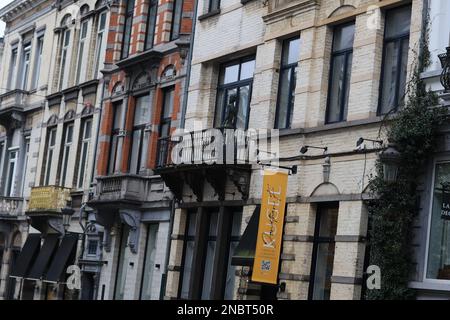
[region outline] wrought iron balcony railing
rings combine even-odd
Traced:
[[[35,187],[31,189],[31,194],[28,208],[28,212],[43,212],[41,211],[59,212],[65,207],[70,199],[70,193],[71,189],[58,186],[44,186],[40,187]]]
[[[22,198],[14,197],[0,197],[0,215],[16,216],[20,216],[23,215],[23,210],[22,212],[23,204],[23,200]]]

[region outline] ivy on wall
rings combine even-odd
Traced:
[[[386,183],[383,178],[382,165],[378,159],[376,166],[376,174],[370,178],[370,190],[376,200],[369,203],[369,214],[371,218],[370,244],[370,265],[379,265],[381,272],[381,290],[366,290],[366,299],[377,300],[393,300],[413,299],[415,295],[413,290],[408,287],[413,266],[412,262],[413,254],[411,245],[412,239],[412,223],[418,212],[418,199],[417,194],[418,176],[424,172],[425,165],[434,151],[439,126],[443,123],[446,113],[445,108],[436,108],[438,101],[436,93],[429,91],[420,75],[430,63],[430,56],[427,46],[428,40],[428,30],[424,30],[422,37],[421,52],[414,64],[413,73],[407,86],[405,106],[390,120],[386,135],[389,141],[395,143],[397,148],[401,155],[401,159],[397,181],[393,183]]]

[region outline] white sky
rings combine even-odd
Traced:
[[[9,3],[13,1],[11,0],[0,0],[0,8],[2,8],[8,4]],[[0,21],[0,37],[2,37],[4,33],[4,28],[5,26],[3,21]]]

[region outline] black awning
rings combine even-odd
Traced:
[[[20,252],[16,261],[15,266],[10,275],[12,277],[23,277],[27,276],[28,272],[30,269],[38,254],[40,249],[41,239],[41,234],[29,234],[25,243]]]
[[[66,234],[63,238],[59,247],[54,257],[46,274],[42,279],[49,282],[62,282],[64,279],[65,272],[69,264],[74,263],[75,257],[78,238],[78,234]]]
[[[233,254],[231,264],[237,266],[252,266],[253,264],[256,247],[258,230],[259,224],[260,210],[260,206],[257,206],[254,211],[244,232]]]
[[[55,234],[49,234],[45,239],[43,244],[35,261],[27,277],[27,278],[32,279],[39,280],[44,275],[55,252],[58,245],[59,239],[59,235]]]

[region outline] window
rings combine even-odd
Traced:
[[[226,208],[207,209],[203,208],[201,212],[196,214],[189,213],[185,244],[181,298],[186,299],[200,299],[204,300],[213,299],[232,299],[234,293],[235,267],[231,265],[231,258],[238,243],[242,217],[242,210],[234,210]],[[199,247],[197,254],[199,256],[194,256],[194,245],[196,241]],[[206,228],[196,228],[194,224],[200,222],[201,225],[206,225]],[[192,282],[197,284],[195,289],[188,286]],[[199,267],[195,262],[202,264]],[[200,231],[200,235],[195,233]],[[218,264],[216,259],[220,259]],[[190,292],[191,288],[195,291]]]
[[[150,0],[149,3],[149,8],[147,16],[146,29],[145,46],[145,50],[147,50],[153,47],[155,33],[156,21],[158,6],[158,1],[156,0]]]
[[[148,148],[147,148],[149,141],[149,133],[146,129],[146,125],[150,122],[150,95],[146,95],[135,98],[136,103],[133,127],[132,140],[132,145],[130,167],[130,173],[138,174],[141,170],[146,168],[146,157]]]
[[[33,79],[33,83],[32,88],[34,89],[38,87],[40,70],[41,70],[42,59],[43,49],[43,44],[44,36],[40,36],[37,40],[36,55],[34,64]]]
[[[212,12],[216,11],[220,9],[220,0],[207,0],[208,9],[207,12]]]
[[[67,29],[63,32],[62,41],[61,57],[59,85],[59,90],[60,90],[66,85],[67,79],[68,78],[66,72],[65,74],[65,69],[69,67],[67,63],[68,57],[67,58],[70,41],[70,37],[71,31]]]
[[[122,115],[124,111],[123,109],[123,105],[122,101],[113,104],[114,115],[112,135],[111,137],[110,150],[109,168],[108,173],[112,173],[116,172],[120,170],[120,163],[117,158],[118,154],[118,150],[120,150],[119,142],[119,136],[122,126]]]
[[[428,248],[428,256],[426,278],[431,279],[446,280],[450,280],[450,193],[450,163],[438,163],[435,168],[435,172],[433,196],[430,221]]]
[[[194,250],[195,242],[196,217],[196,212],[189,212],[188,215],[186,225],[187,225],[185,239],[185,244],[183,260],[184,260],[183,266],[181,287],[181,291],[180,295],[181,299],[189,299],[189,289],[190,279],[192,275],[192,266]]]
[[[254,57],[243,59],[238,61],[223,65],[220,72],[215,119],[215,127],[247,129],[252,85],[255,63]]]
[[[18,156],[19,151],[17,149],[13,150],[9,150],[8,170],[7,177],[6,192],[6,196],[12,197],[15,196],[16,183],[15,182],[17,166]]]
[[[24,45],[22,55],[21,77],[20,80],[21,82],[20,87],[23,91],[27,89],[27,85],[29,70],[30,66],[31,48],[31,43],[29,43]]]
[[[73,139],[73,130],[74,126],[73,123],[70,123],[65,125],[62,144],[62,158],[60,172],[60,185],[64,187],[65,185],[67,173],[68,164],[70,156],[70,150],[72,145]]]
[[[130,46],[131,40],[132,26],[133,22],[134,8],[135,1],[133,0],[128,0],[126,6],[124,29],[122,41],[122,47],[121,58],[124,59],[128,57],[129,53]]]
[[[408,60],[410,24],[411,20],[411,7],[407,6],[387,11],[386,16],[384,42],[384,46],[381,81],[380,88],[379,114],[386,114],[397,109],[404,104],[404,99],[406,87],[407,64]]]
[[[84,21],[81,25],[81,28],[79,37],[78,58],[77,65],[76,82],[77,85],[80,81],[80,79],[81,71],[83,67],[83,60],[84,50],[87,34],[88,25],[88,21]]]
[[[182,15],[183,4],[183,0],[174,0],[173,5],[172,21],[171,36],[171,40],[174,40],[179,38],[180,34],[181,23]]]
[[[353,52],[354,30],[354,23],[352,23],[336,27],[334,31],[333,47],[332,51],[328,98],[328,102],[326,119],[326,123],[332,123],[344,121],[346,120],[348,104]]]
[[[114,300],[125,300],[125,288],[127,273],[127,271],[129,268],[130,250],[128,249],[128,245],[129,227],[125,225],[122,225],[121,237],[120,242],[118,261],[117,268],[115,284],[114,293]]]
[[[291,124],[295,96],[296,80],[296,69],[298,65],[300,46],[300,40],[298,37],[293,39],[285,40],[283,44],[279,83],[278,96],[278,102],[275,123],[275,128],[281,129],[284,128],[289,128]]]
[[[331,279],[333,268],[335,245],[334,239],[336,234],[338,215],[338,206],[322,206],[317,209],[317,213],[315,225],[315,231],[313,247],[311,271],[311,276],[312,282],[310,282],[309,291],[309,299],[316,300],[329,300],[331,289]]]
[[[92,118],[87,118],[82,121],[82,126],[80,140],[81,146],[79,149],[81,153],[80,154],[78,163],[79,163],[76,186],[79,189],[83,188],[86,170],[89,151],[90,143],[92,132]]]
[[[27,167],[29,158],[30,144],[30,136],[26,136],[28,137],[25,137],[25,155],[23,165],[22,176],[21,193],[22,197],[23,195],[27,174]],[[1,153],[0,151],[0,155],[1,157]]]
[[[163,105],[162,109],[159,129],[158,150],[158,161],[157,166],[161,166],[165,165],[168,159],[169,153],[169,142],[171,122],[171,118],[173,110],[174,96],[174,88],[172,85],[171,87],[165,88],[163,92]]]
[[[10,62],[8,80],[8,89],[14,89],[16,85],[15,82],[15,76],[17,61],[18,50],[19,49],[16,48],[12,49]]]
[[[44,186],[48,186],[49,184],[51,168],[54,151],[56,143],[56,127],[52,127],[54,128],[49,128],[47,133],[46,150],[46,155],[44,163],[44,168],[43,172],[44,172],[43,184]]]
[[[104,50],[105,46],[105,39],[106,37],[104,36],[105,32],[106,20],[107,12],[102,12],[98,17],[97,39],[96,40],[95,58],[94,67],[94,78],[98,77],[99,67],[100,69],[100,64],[102,61],[100,60],[103,55]]]
[[[140,297],[141,300],[150,300],[160,298],[158,297],[152,297],[152,289],[155,289],[152,285],[154,272],[155,268],[155,262],[157,239],[158,230],[159,224],[149,224],[147,228],[147,238],[145,250],[144,263],[143,268],[142,283]]]
[[[90,240],[88,241],[87,250],[87,255],[93,256],[97,255],[98,241],[96,240]]]
[[[1,174],[3,172],[2,168],[3,170],[3,159],[5,144],[3,141],[0,141],[0,172]],[[1,185],[0,188],[1,190]]]

